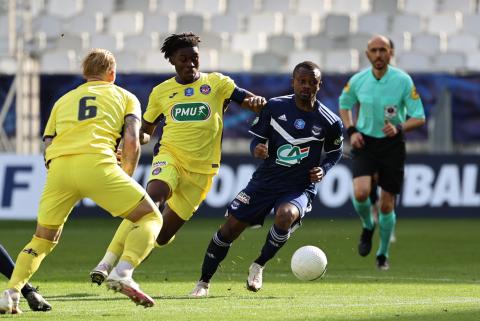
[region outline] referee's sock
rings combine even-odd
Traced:
[[[202,267],[202,272],[200,280],[204,282],[209,283],[221,262],[223,261],[227,254],[230,248],[232,243],[225,240],[222,236],[219,230],[214,234],[211,240],[206,251],[203,262]]]
[[[360,217],[362,222],[363,228],[370,229],[368,230],[373,230],[374,226],[374,222],[373,217],[371,210],[371,202],[369,198],[362,202],[357,200],[356,200],[354,196],[352,199],[353,205],[356,211]]]
[[[377,252],[377,256],[382,255],[388,257],[388,254],[391,236],[394,230],[396,221],[396,216],[393,210],[389,213],[384,213],[380,212],[379,216],[380,238],[380,246]]]

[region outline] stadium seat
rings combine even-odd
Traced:
[[[472,15],[464,15],[463,18],[463,32],[471,34],[480,35],[480,14],[474,14]]]
[[[373,0],[372,2],[372,6],[371,11],[374,13],[386,13],[394,15],[398,12],[398,0]]]
[[[357,32],[367,34],[389,34],[389,22],[390,18],[389,14],[385,13],[366,13],[368,14],[363,14],[358,17],[358,25]]]
[[[324,32],[327,36],[332,37],[346,36],[350,34],[350,15],[329,14],[324,21],[324,29],[323,27]]]
[[[117,9],[119,11],[124,11],[141,12],[145,14],[149,12],[154,11],[155,7],[155,3],[151,0],[123,0],[119,2],[119,5]]]
[[[49,15],[43,15],[36,17],[32,22],[32,31],[35,33],[40,33],[44,34],[46,38],[55,38],[57,39],[61,37],[62,29],[62,20],[60,17]]]
[[[338,46],[339,43],[337,39],[335,39],[334,46],[335,48],[340,49],[356,49],[362,54],[367,48],[368,41],[370,40],[372,36],[371,34],[367,34],[357,33],[358,34],[354,34],[347,36],[349,37],[341,37],[346,39],[346,44],[343,48]]]
[[[132,35],[140,33],[142,31],[143,23],[143,14],[140,12],[123,11],[119,11],[112,14],[109,18],[107,26],[107,32],[112,34],[121,33],[128,35]]]
[[[1,35],[0,38],[0,56],[5,56],[9,55],[9,49],[10,49],[9,45],[9,41],[8,37]]]
[[[226,50],[218,52],[218,70],[223,71],[240,72],[248,69],[247,59],[241,51],[235,51]]]
[[[369,5],[368,7],[369,2],[361,0],[334,0],[336,1],[331,1],[331,11],[332,13],[341,14],[348,14],[346,15],[355,14],[360,14],[369,10]]]
[[[277,73],[283,71],[286,61],[286,56],[270,52],[262,52],[253,54],[252,59],[252,72],[262,72]]]
[[[92,34],[90,35],[89,46],[91,48],[104,48],[113,52],[114,52],[120,49],[120,41],[116,40],[122,36],[118,35],[106,34]]]
[[[141,69],[140,56],[137,52],[133,51],[123,51],[125,52],[115,53],[115,56],[117,64],[117,71],[120,73],[132,73],[137,72]]]
[[[104,25],[104,18],[102,13],[98,12],[99,13],[83,13],[80,15],[75,16],[67,20],[64,24],[64,30],[68,30],[68,33],[73,34],[80,35],[84,33],[98,33],[103,31]]]
[[[480,51],[475,51],[477,52],[470,52],[467,56],[467,60],[466,67],[471,71],[475,71],[479,72],[480,70]]]
[[[405,15],[395,15],[393,18],[391,30],[393,34],[402,34],[400,33],[408,32],[412,34],[416,34],[422,32],[422,20],[420,16],[416,14],[409,14]]]
[[[205,27],[204,17],[203,15],[195,14],[182,14],[177,16],[176,27],[176,32],[178,33],[183,32],[187,32],[192,31],[198,33],[203,31]]]
[[[448,13],[436,14],[428,17],[427,30],[431,33],[439,33],[454,34],[461,28],[462,14],[457,12],[458,13]]]
[[[297,5],[297,9],[298,13],[305,14],[311,14],[313,13],[317,14],[322,17],[328,14],[330,10],[329,6],[326,4],[329,4],[328,0],[298,0]]]
[[[422,16],[430,16],[436,13],[437,11],[437,0],[420,0],[422,1],[414,0],[404,0],[403,3],[403,11],[406,13],[412,14],[416,14]]]
[[[256,0],[227,0],[227,4],[226,9],[227,14],[232,15],[238,14],[247,15],[253,14],[257,11]]]
[[[287,13],[292,12],[292,1],[290,0],[264,0],[262,1],[261,10],[262,12],[273,13],[277,12],[282,13]]]
[[[221,33],[225,32],[232,34],[238,32],[244,31],[243,23],[244,17],[241,15],[231,14],[226,15],[215,15],[210,18],[210,26],[211,26],[210,30],[214,32]]]
[[[226,46],[226,43],[220,34],[213,32],[203,32],[198,34],[199,35],[201,40],[200,47],[200,48],[221,50],[222,49]]]
[[[216,71],[218,67],[218,54],[217,50],[213,49],[204,48],[200,48],[199,50],[200,60],[200,70],[209,72]]]
[[[173,75],[175,72],[174,66],[169,63],[164,57],[163,53],[158,50],[152,51],[147,51],[144,57],[142,69],[143,72],[152,73],[170,73]]]
[[[403,33],[399,33],[393,34],[393,33],[388,35],[389,39],[393,42],[394,46],[394,54],[400,54],[404,52],[405,50],[406,41],[405,38],[405,34]]]
[[[17,65],[16,60],[14,57],[8,56],[2,56],[0,53],[0,69],[3,75],[4,74],[15,74],[17,71]]]
[[[48,0],[46,10],[48,14],[56,16],[63,18],[68,18],[73,16],[79,13],[81,8],[81,2],[78,0]]]
[[[403,69],[408,72],[428,72],[432,71],[432,65],[431,61],[430,56],[420,53],[406,52],[402,54],[397,56],[396,60],[399,68]]]
[[[412,40],[411,49],[414,52],[422,53],[430,55],[434,55],[441,51],[441,40],[438,34],[423,33],[412,36]]]
[[[99,12],[105,14],[105,15],[109,15],[114,12],[115,8],[115,0],[83,0],[83,14],[94,14]]]
[[[9,32],[9,28],[8,17],[7,15],[0,15],[0,37],[8,37]]]
[[[87,49],[88,39],[88,37],[85,33],[84,36],[67,33],[65,33],[64,36],[55,41],[55,47],[58,49],[63,49],[67,50],[69,49],[77,51],[75,52],[80,52]]]
[[[199,14],[206,14],[204,13],[213,14],[220,14],[225,12],[225,8],[224,1],[220,0],[193,0],[193,5],[192,12]]]
[[[183,14],[187,12],[187,0],[158,0],[157,9],[157,11],[166,14],[175,13],[179,14]]]
[[[452,72],[450,73],[456,72],[463,71],[466,65],[466,56],[462,53],[444,53],[438,54],[433,56],[433,63],[432,61],[433,70],[439,72]]]
[[[78,72],[79,68],[76,63],[76,56],[74,50],[55,50],[51,51],[47,51],[43,53],[40,59],[40,69],[42,73],[67,73]]]
[[[295,38],[293,35],[289,34],[282,34],[278,35],[271,35],[267,37],[267,50],[273,53],[278,54],[286,54],[295,51],[296,47],[295,42],[296,44]]]
[[[268,34],[279,34],[282,30],[282,15],[277,13],[263,13],[259,14],[254,14],[247,17],[246,31],[251,33],[258,32],[264,32]]]
[[[284,33],[295,34],[299,34],[303,36],[310,34],[315,33],[319,31],[319,16],[315,14],[300,14],[296,15],[285,15],[284,28]]]
[[[322,55],[321,52],[316,50],[300,50],[302,51],[298,51],[292,52],[288,55],[287,60],[286,72],[292,72],[295,66],[299,63],[305,61],[311,61],[317,64],[321,69],[323,73]]]
[[[447,40],[447,52],[461,52],[466,53],[473,52],[477,51],[480,47],[480,40],[477,36],[470,34],[460,33],[462,34],[450,35]]]
[[[153,32],[164,33],[164,34],[168,33],[173,32],[173,27],[172,29],[173,24],[171,21],[171,16],[163,13],[156,12],[154,13],[150,13],[144,14],[143,29],[143,33],[149,34]]]
[[[476,1],[474,0],[443,0],[439,2],[438,10],[436,11],[441,12],[447,13],[454,12],[460,12],[464,14],[471,14],[475,13]]]
[[[326,50],[333,49],[334,47],[334,40],[330,37],[322,33],[321,34],[313,35],[305,37],[304,40],[305,47],[306,49],[315,50]]]
[[[123,47],[125,51],[131,51],[138,50],[139,47],[143,50],[151,50],[158,49],[159,45],[158,33],[143,33],[141,34],[124,36],[123,41]]]
[[[337,50],[335,49],[327,51],[324,57],[323,67],[325,71],[335,73],[343,73],[355,71],[358,69],[359,63],[359,54],[357,50],[353,49]]]
[[[231,40],[230,48],[234,51],[240,51],[245,50],[255,52],[264,51],[266,47],[266,35],[263,33],[253,32],[251,33],[237,33],[232,35]]]

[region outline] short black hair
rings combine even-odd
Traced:
[[[295,75],[301,67],[308,70],[313,71],[316,69],[320,71],[320,67],[315,63],[310,61],[303,61],[295,66],[292,74],[294,78],[295,76]]]
[[[388,37],[389,38],[387,38],[389,42],[390,48],[391,49],[393,50],[394,48],[394,43],[392,39]]]
[[[182,48],[195,47],[201,42],[200,37],[196,35],[192,32],[188,32],[184,33],[178,34],[173,34],[166,38],[161,48],[161,52],[164,53],[164,58],[169,59],[178,49]]]

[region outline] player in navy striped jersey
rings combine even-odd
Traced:
[[[247,281],[247,289],[257,292],[262,286],[262,273],[265,265],[287,241],[293,228],[299,226],[301,218],[311,209],[311,203],[316,194],[316,183],[320,182],[326,174],[341,158],[343,145],[342,124],[341,119],[315,98],[321,84],[321,72],[316,64],[307,61],[299,64],[294,68],[292,84],[295,94],[270,99],[266,106],[254,121],[250,131],[254,136],[251,145],[251,151],[253,156],[264,160],[262,164],[257,168],[248,184],[229,205],[227,220],[214,235],[207,248],[202,267],[202,273],[199,281],[191,293],[194,297],[208,296],[210,280],[221,262],[225,258],[232,243],[248,226],[263,224],[265,217],[274,209],[275,218],[259,256],[250,266]],[[327,154],[321,161],[322,149]]]

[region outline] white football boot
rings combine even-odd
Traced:
[[[263,281],[263,271],[264,267],[256,263],[252,263],[250,267],[249,268],[249,274],[247,280],[247,289],[251,291],[255,292],[259,291],[262,287]]]
[[[135,304],[144,306],[146,308],[154,306],[155,302],[150,296],[142,291],[137,283],[130,277],[123,277],[119,276],[116,269],[113,269],[106,279],[106,284],[107,288],[112,290],[116,292],[120,292],[130,298]]]
[[[207,297],[209,294],[209,283],[201,281],[198,281],[195,287],[190,294],[190,297],[194,297],[198,298],[203,297]]]

